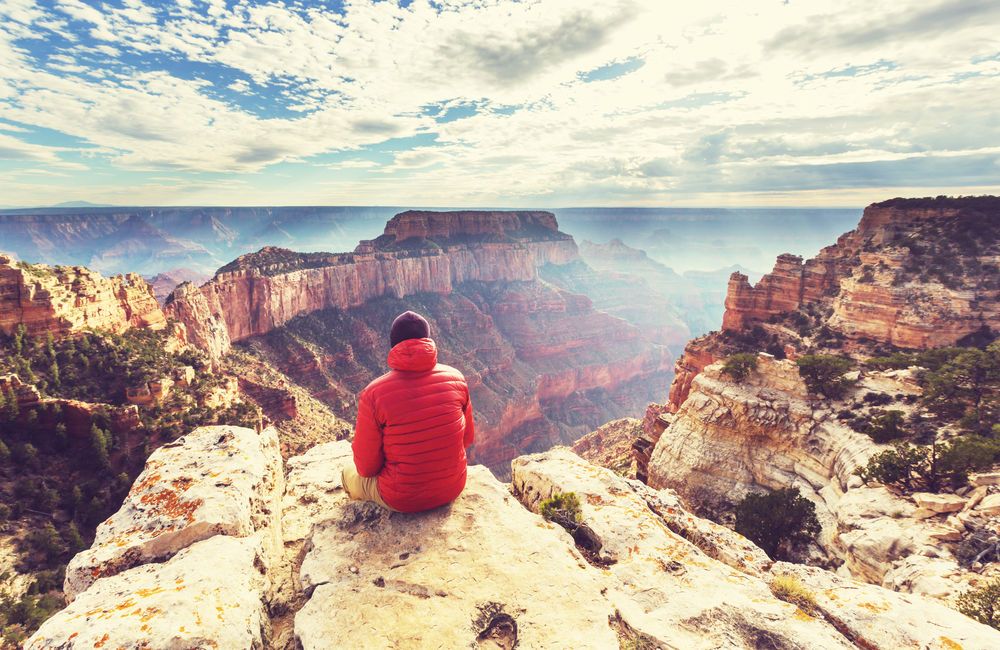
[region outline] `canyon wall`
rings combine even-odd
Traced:
[[[232,343],[272,331],[299,315],[330,308],[349,309],[381,296],[402,297],[424,292],[447,294],[463,282],[507,282],[535,280],[540,264],[564,264],[578,255],[572,238],[556,230],[555,219],[550,213],[457,213],[454,224],[445,228],[441,219],[427,217],[428,213],[410,212],[395,216],[386,226],[386,233],[376,240],[361,243],[354,253],[319,257],[270,248],[242,257],[197,289],[187,284],[177,289],[167,301],[165,312],[186,325],[190,340],[216,360],[227,352]],[[402,249],[397,245],[416,240],[416,246]],[[283,258],[281,262],[270,262],[273,257]]]
[[[858,227],[808,261],[792,255],[780,255],[773,271],[752,287],[740,273],[731,277],[722,330],[691,341],[678,362],[668,404],[650,406],[643,438],[656,443],[650,455],[638,458],[640,468],[645,461],[649,485],[676,489],[702,512],[729,518],[739,500],[749,492],[794,486],[815,504],[823,528],[813,562],[840,567],[841,573],[898,590],[949,598],[981,578],[956,560],[956,544],[989,523],[993,511],[978,504],[995,488],[974,483],[960,495],[942,495],[948,506],[939,508],[937,495],[902,497],[880,486],[866,486],[852,472],[885,447],[847,425],[851,415],[874,415],[870,392],[909,417],[921,389],[909,370],[877,372],[862,368],[855,384],[841,400],[827,400],[808,394],[793,359],[802,354],[829,354],[860,359],[889,353],[893,348],[916,350],[955,345],[971,335],[989,337],[1000,329],[1000,198],[982,197],[966,199],[893,200],[867,207]],[[741,382],[723,372],[722,360],[737,352],[758,353],[758,366]]]
[[[100,526],[94,545],[71,560],[65,581],[72,601],[24,643],[28,650],[47,648],[197,647],[311,649],[368,647],[585,648],[633,647],[823,649],[875,648],[987,649],[1000,646],[1000,633],[932,600],[862,584],[819,569],[769,561],[760,549],[727,529],[690,514],[673,492],[653,489],[586,462],[563,448],[517,460],[511,485],[499,482],[483,468],[471,467],[465,491],[450,506],[416,514],[390,513],[372,503],[350,502],[335,470],[352,462],[349,442],[324,443],[282,464],[273,431],[206,426],[153,453],[120,510]],[[579,495],[581,524],[573,535],[538,514],[542,500],[567,491]],[[771,593],[774,579],[791,574],[817,601],[809,612]]]
[[[1000,218],[1000,205],[961,204],[960,199],[939,207],[875,204],[866,208],[858,227],[808,261],[793,255],[780,255],[773,270],[752,287],[740,272],[730,277],[722,329],[736,332],[810,305],[833,310],[825,325],[851,339],[868,339],[911,349],[924,349],[949,345],[985,327],[1000,331],[1000,288],[996,287],[997,257],[995,233],[990,232]],[[955,265],[949,258],[956,256],[967,263]]]
[[[10,257],[0,253],[0,331],[11,334],[23,323],[28,334],[35,336],[50,334],[60,337],[85,329],[104,330],[120,333],[132,327],[163,328],[166,324],[166,320],[147,282],[135,273],[108,278],[82,267],[34,265],[16,262]]]

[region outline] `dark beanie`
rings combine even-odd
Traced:
[[[390,337],[391,346],[394,347],[403,340],[425,338],[429,337],[429,326],[427,321],[420,315],[412,311],[406,311],[395,318],[391,326]]]

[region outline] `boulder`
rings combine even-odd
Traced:
[[[988,515],[995,515],[1000,514],[1000,493],[994,493],[983,497],[975,508],[975,512]]]
[[[195,543],[161,564],[145,564],[96,581],[67,607],[45,622],[26,643],[25,649],[141,648],[152,650],[192,650],[204,648],[261,649],[266,647],[268,620],[262,600],[266,587],[266,577],[254,566],[261,563],[262,551],[257,537],[237,538],[220,535]]]
[[[1000,485],[1000,471],[996,471],[992,472],[982,473],[971,476],[969,480],[973,486],[989,486]]]
[[[608,623],[615,610],[601,592],[606,587],[599,571],[592,571],[566,534],[523,508],[484,467],[470,466],[466,489],[453,504],[423,514],[390,513],[370,503],[349,502],[342,491],[328,501],[330,519],[314,525],[301,571],[301,586],[310,599],[295,617],[295,635],[303,650],[335,648],[468,648],[479,642],[496,642],[492,647],[547,647],[606,648],[619,646],[617,635]],[[348,457],[349,443],[337,441],[319,454]]]
[[[966,503],[966,499],[960,496],[952,494],[922,493],[914,493],[912,497],[917,506],[931,511],[938,514],[945,513],[957,512],[962,510]]]
[[[283,487],[283,474],[276,432],[272,428],[259,433],[250,429],[228,426],[213,426],[200,428],[156,450],[148,459],[144,470],[136,480],[120,509],[98,527],[93,545],[73,558],[67,567],[64,590],[70,602],[100,577],[113,575],[140,564],[164,560],[196,542],[219,534],[245,538],[261,531],[266,559],[274,559],[280,552],[280,526],[277,521]]]

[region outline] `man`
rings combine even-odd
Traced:
[[[358,402],[358,414],[353,445],[354,466],[342,471],[342,484],[352,499],[373,501],[391,510],[413,512],[431,509],[452,502],[464,488],[466,480],[466,449],[474,441],[474,422],[468,387],[462,372],[437,362],[436,344],[429,336],[429,325],[423,317],[409,310],[394,319],[390,333],[389,372],[374,380],[361,392]]]

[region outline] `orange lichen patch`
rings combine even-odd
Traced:
[[[878,604],[870,602],[863,602],[858,604],[858,606],[866,609],[873,612],[878,613],[886,611],[890,609],[890,607],[887,603]]]
[[[940,640],[943,647],[949,650],[963,650],[963,646],[949,638],[942,636]]]
[[[156,587],[149,589],[140,589],[136,591],[136,594],[144,598],[163,592],[165,590],[161,587]]]
[[[161,613],[161,609],[154,607],[148,607],[145,612],[141,617],[140,620],[145,623],[160,613]]]
[[[153,473],[146,477],[142,482],[135,485],[130,492],[137,493],[145,491],[161,480],[162,476],[158,473]]]
[[[188,477],[181,477],[171,481],[171,485],[175,488],[182,491],[186,491],[193,484],[193,480]]]
[[[94,645],[95,648],[102,648],[109,639],[110,638],[109,634],[105,633],[101,639],[97,641]]]
[[[586,501],[591,505],[602,505],[606,502],[600,495],[594,494],[588,494],[586,497]]]
[[[78,632],[74,632],[67,638],[70,640],[74,639],[75,637],[79,635],[79,633]]]
[[[115,607],[115,610],[120,611],[134,607],[135,603],[132,599],[128,599]]]
[[[193,513],[202,503],[201,499],[186,501],[180,498],[176,492],[168,489],[164,489],[157,492],[145,494],[141,499],[141,503],[155,507],[161,514],[176,518],[182,518],[191,523],[194,519]]]

